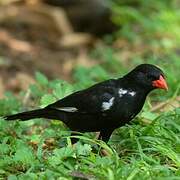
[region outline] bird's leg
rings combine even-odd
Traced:
[[[77,138],[71,137],[71,141],[73,145],[74,144],[77,143],[79,139]],[[71,135],[72,136],[76,136],[78,134],[76,132],[72,132]]]
[[[114,129],[110,129],[106,130],[100,131],[100,134],[98,139],[100,139],[107,143],[109,140],[112,133]],[[101,149],[100,151],[103,156],[109,156],[108,150],[107,152],[106,149]]]
[[[100,134],[98,139],[102,140],[107,143],[109,140],[112,133],[114,129],[107,129],[109,130],[104,130],[100,131]]]

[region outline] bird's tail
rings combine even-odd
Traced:
[[[56,119],[60,119],[64,120],[64,118],[63,114],[57,113],[58,112],[54,109],[50,109],[44,108],[42,109],[38,109],[30,111],[22,112],[23,113],[18,113],[13,115],[9,115],[4,117],[5,120],[10,121],[18,119],[22,121],[24,121],[36,118],[41,118]]]

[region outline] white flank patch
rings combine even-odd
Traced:
[[[125,89],[120,88],[118,92],[119,93],[119,97],[121,97],[126,94],[133,96],[135,96],[136,92],[134,91],[129,91]]]
[[[128,95],[135,96],[136,92],[135,91],[131,91],[127,93],[130,94]]]
[[[119,97],[122,97],[125,93],[126,95],[128,91],[125,89],[120,88],[118,92],[119,93]]]
[[[113,97],[107,102],[103,102],[102,105],[102,110],[105,111],[110,109],[113,104],[115,98]]]
[[[57,108],[55,109],[67,112],[77,112],[79,110],[77,108],[73,107],[60,107],[62,108]]]

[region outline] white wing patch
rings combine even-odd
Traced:
[[[77,108],[73,107],[59,107],[61,108],[57,108],[55,109],[67,112],[77,112],[79,110]]]
[[[120,88],[118,92],[119,93],[119,97],[121,97],[126,94],[130,95],[131,96],[135,96],[136,92],[134,91],[129,91],[125,89],[121,88]]]
[[[132,96],[135,96],[136,92],[134,91],[130,91],[128,94]]]
[[[108,102],[103,102],[102,105],[102,110],[105,111],[110,109],[114,102],[114,99],[116,98],[112,97]]]
[[[122,97],[125,93],[126,95],[128,91],[125,89],[120,88],[118,92],[119,93],[119,97]]]

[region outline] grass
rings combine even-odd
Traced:
[[[179,179],[180,175],[180,126],[179,122],[180,116],[180,109],[177,107],[170,108],[166,107],[160,112],[151,112],[151,108],[153,108],[153,104],[158,104],[162,101],[166,101],[170,99],[175,99],[179,94],[179,84],[178,80],[173,78],[178,76],[178,71],[171,70],[178,67],[178,62],[176,58],[172,59],[171,66],[161,65],[166,72],[170,89],[168,93],[158,91],[153,93],[146,103],[142,113],[134,120],[130,124],[120,128],[115,131],[108,145],[101,141],[94,139],[94,134],[87,134],[78,137],[82,140],[72,147],[68,129],[59,121],[55,121],[33,120],[25,122],[7,122],[2,119],[0,125],[0,177],[3,179],[7,177],[10,179],[64,179],[106,179],[110,180],[123,179]],[[78,82],[73,85],[60,80],[49,81],[45,76],[40,73],[36,73],[36,77],[37,83],[31,86],[27,92],[23,92],[19,95],[19,99],[15,98],[12,94],[7,93],[7,98],[0,101],[1,115],[21,111],[23,106],[22,102],[30,90],[30,101],[34,103],[34,107],[38,105],[42,107],[54,101],[67,95],[83,86],[84,88],[92,84],[96,81],[105,79],[111,75],[106,69],[107,64],[105,63],[100,66],[95,67],[94,72],[86,68],[77,68],[75,74],[75,80],[78,76]],[[100,148],[106,149],[109,155],[105,157],[101,155]],[[112,76],[116,77],[120,73],[116,72]],[[123,68],[124,72],[129,70]],[[87,77],[88,83],[84,78]],[[113,65],[110,67],[113,69]],[[81,76],[78,75],[79,72]]]
[[[128,71],[136,65],[144,62],[159,65],[164,71],[167,77],[169,88],[169,92],[161,91],[154,91],[147,99],[142,112],[129,124],[118,129],[114,132],[108,144],[95,139],[93,133],[86,133],[80,136],[80,140],[76,145],[72,147],[67,127],[59,121],[46,121],[42,119],[31,120],[24,122],[17,121],[11,122],[7,122],[2,119],[0,121],[0,179],[18,180],[25,179],[50,179],[69,180],[73,179],[124,180],[154,180],[173,180],[180,179],[180,110],[179,106],[180,86],[179,78],[180,76],[180,64],[178,52],[178,42],[180,35],[177,27],[179,22],[177,14],[180,12],[167,3],[163,5],[164,1],[158,1],[159,12],[154,6],[157,4],[153,1],[151,9],[155,8],[155,12],[149,17],[142,13],[149,7],[142,3],[139,11],[127,6],[123,8],[119,7],[122,11],[118,11],[118,5],[113,6],[114,13],[122,13],[112,19],[122,27],[120,31],[109,37],[105,37],[104,47],[95,49],[91,54],[100,63],[92,68],[80,67],[76,67],[73,75],[74,83],[70,84],[62,80],[57,80],[49,81],[42,73],[36,72],[36,84],[32,85],[26,92],[21,92],[17,98],[8,91],[5,99],[0,100],[0,115],[10,114],[25,110],[32,106],[35,107],[43,107],[75,91],[89,86],[97,82],[113,77],[119,77]],[[125,41],[125,47],[118,48],[118,38]],[[108,152],[109,156],[102,156],[100,150],[103,148]],[[118,16],[123,16],[123,21],[119,20]],[[136,31],[139,27],[142,31]],[[164,26],[168,24],[168,28]]]

